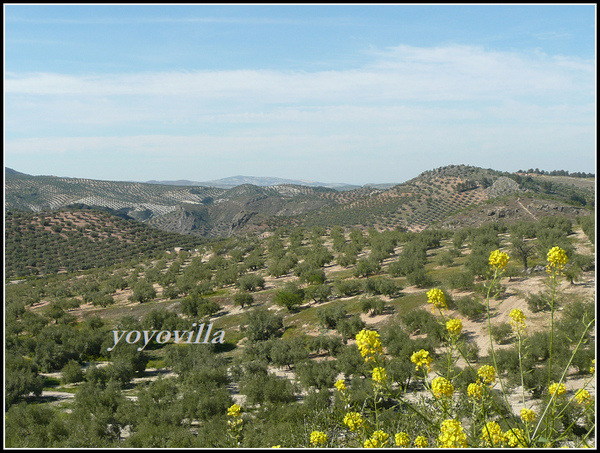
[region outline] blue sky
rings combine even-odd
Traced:
[[[203,181],[237,175],[266,176],[353,184],[403,182],[426,170],[450,164],[466,164],[505,171],[532,168],[595,172],[596,124],[595,5],[495,6],[319,5],[145,5],[4,5],[4,50],[5,166],[27,173],[111,180],[185,179]]]

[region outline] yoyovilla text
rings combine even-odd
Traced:
[[[174,343],[195,344],[208,344],[212,329],[212,323],[208,324],[206,331],[204,333],[205,323],[198,324],[192,323],[192,330],[185,330],[181,331],[177,330],[172,332],[167,330],[161,331],[154,330],[150,331],[139,331],[135,330],[129,331],[112,331],[115,343],[113,347],[107,348],[107,351],[112,351],[123,338],[126,343],[131,344],[137,343],[143,336],[144,346],[136,349],[141,352],[148,344],[154,338],[157,343],[162,344],[166,343],[173,337]],[[210,343],[215,344],[224,342],[224,331],[220,330],[213,333]],[[193,329],[197,326],[198,328],[197,332]],[[200,340],[204,332],[202,342]]]

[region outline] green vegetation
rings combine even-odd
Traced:
[[[326,433],[328,447],[362,446],[377,429],[389,435],[409,430],[412,444],[419,433],[435,446],[441,424],[430,425],[405,404],[423,397],[432,409],[422,408],[426,420],[438,420],[442,411],[428,393],[428,382],[410,359],[416,351],[427,350],[434,361],[433,372],[451,379],[457,396],[445,410],[464,418],[474,407],[465,393],[482,365],[494,364],[508,391],[523,385],[528,404],[547,405],[548,377],[558,383],[565,363],[571,362],[569,375],[588,379],[595,354],[595,335],[587,326],[593,319],[594,216],[548,215],[537,221],[513,220],[477,223],[465,228],[435,226],[416,233],[403,228],[403,219],[443,220],[449,211],[467,205],[464,196],[479,196],[503,175],[491,171],[457,166],[428,172],[406,185],[393,187],[397,199],[386,201],[377,188],[345,194],[358,208],[321,211],[321,216],[282,216],[269,235],[247,234],[208,240],[161,231],[139,222],[92,210],[67,210],[30,213],[11,211],[6,214],[5,354],[6,446],[13,448],[90,448],[307,447],[314,431]],[[586,444],[592,410],[567,404],[554,406],[558,431],[568,433],[553,446]],[[396,393],[387,395],[374,384],[373,363],[365,361],[354,341],[363,329],[380,332],[388,383]],[[448,336],[447,319],[431,311],[427,294],[431,287],[442,288],[450,311],[443,314],[474,326],[461,336],[463,356],[473,368],[454,362],[457,352]],[[502,308],[515,300],[530,317],[554,325],[554,332],[538,329],[520,342]],[[562,246],[568,258],[560,291],[542,292],[548,248]],[[501,391],[490,391],[486,415],[494,411],[503,431],[522,422],[505,405]],[[495,250],[507,251],[512,257],[500,280],[490,275],[490,253]],[[368,429],[360,434],[344,425],[348,404],[370,422]],[[353,212],[360,212],[364,221],[389,219],[389,229],[357,228]],[[474,328],[492,336],[494,352],[478,348]],[[407,198],[414,205],[399,217],[388,213],[389,202],[405,207]],[[478,187],[458,193],[454,187],[458,181],[470,180]],[[469,431],[469,446],[479,447],[480,432]],[[75,397],[56,402],[47,392],[68,393]],[[217,331],[224,331],[224,343],[209,341]],[[325,199],[341,196],[330,190],[317,195]],[[451,192],[455,203],[442,202],[441,195]],[[348,390],[343,396],[338,387],[340,376]],[[306,193],[303,200],[312,204],[314,194]],[[489,306],[493,325],[485,325]],[[232,406],[237,402],[242,406],[238,416]],[[531,372],[520,375],[520,365]]]

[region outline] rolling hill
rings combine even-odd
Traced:
[[[106,181],[48,176],[33,176],[7,171],[5,185],[5,210],[38,211],[86,207],[101,209],[124,218],[138,220],[165,231],[209,237],[220,237],[257,232],[284,226],[339,226],[384,229],[401,228],[417,232],[433,226],[458,227],[502,219],[506,221],[549,215],[556,210],[571,216],[581,215],[594,204],[595,182],[594,178],[576,178],[561,176],[524,176],[464,165],[452,165],[425,172],[407,182],[390,187],[365,186],[349,190],[339,191],[331,188],[289,184],[262,185],[242,184],[229,188]]]

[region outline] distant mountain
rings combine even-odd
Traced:
[[[335,189],[316,183],[289,184],[278,178],[253,178],[240,176],[202,183],[174,184],[103,181],[89,179],[26,175],[9,169],[5,176],[5,211],[42,211],[84,208],[100,209],[121,217],[143,222],[162,230],[208,237],[222,237],[266,231],[281,227],[306,226],[335,226],[384,229],[401,228],[414,231],[435,227],[457,228],[463,225],[476,225],[491,221],[508,222],[538,218],[558,213],[572,217],[588,213],[595,203],[595,180],[560,176],[525,176],[465,165],[451,165],[425,172],[401,184],[387,184]]]
[[[19,172],[13,169],[6,167],[5,168],[5,175],[22,175],[27,176],[25,173]]]
[[[352,190],[361,186],[339,183],[327,183],[305,180],[296,180],[271,177],[258,177],[238,175],[231,177],[201,182],[186,180],[177,180],[173,181],[167,180],[158,181],[156,180],[146,181],[150,184],[175,185],[180,186],[200,186],[222,188],[227,189],[246,184],[264,187],[279,185],[298,185],[312,187],[322,187],[331,188],[339,190]]]

